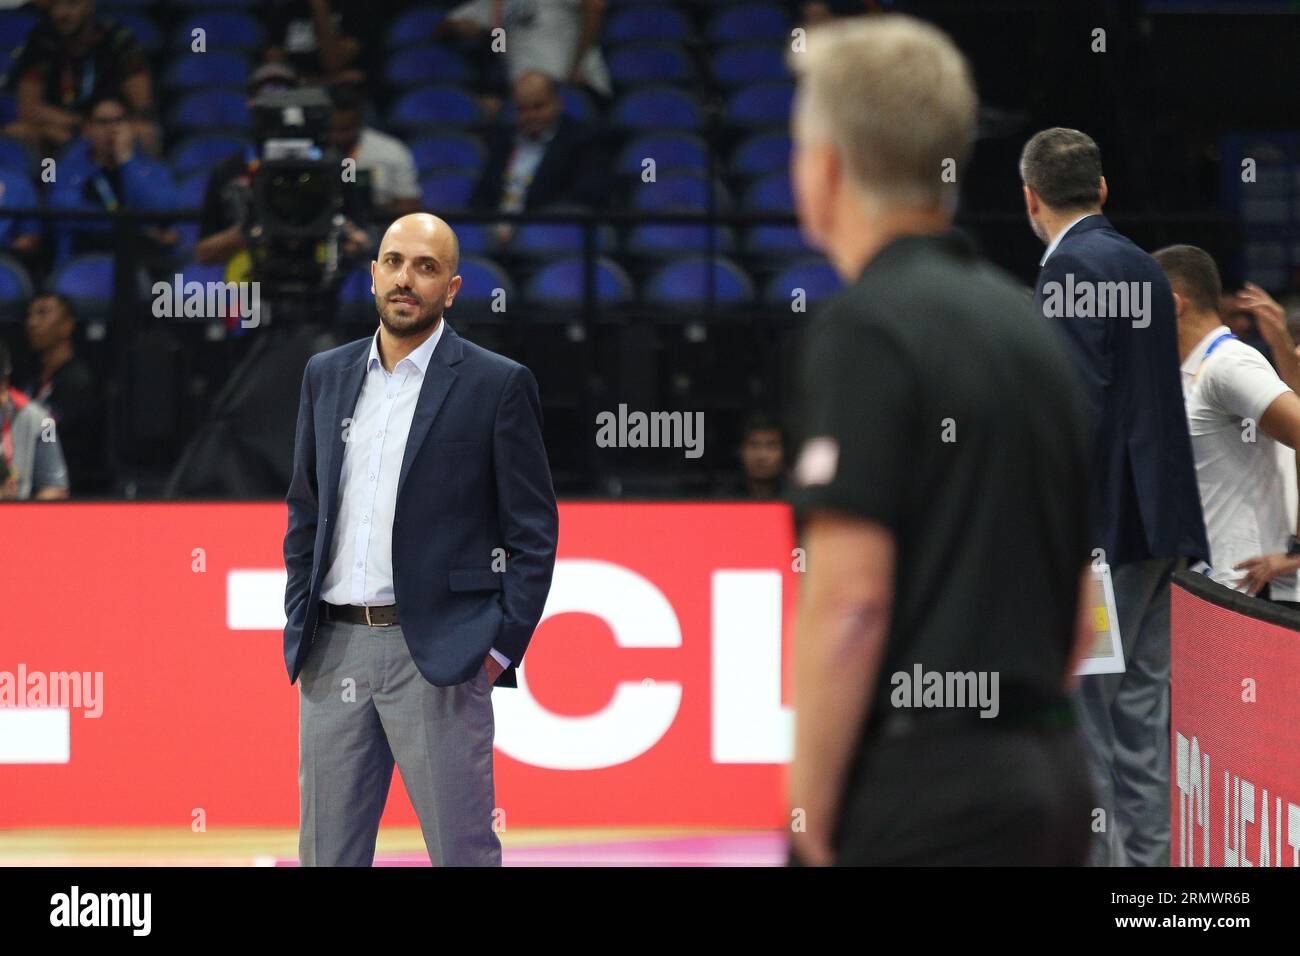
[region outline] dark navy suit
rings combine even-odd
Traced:
[[[517,687],[515,673],[544,609],[554,567],[558,533],[557,510],[542,433],[537,383],[528,368],[462,339],[448,326],[434,351],[419,394],[399,474],[392,538],[394,593],[403,635],[420,673],[433,685],[447,688],[473,679],[493,647],[513,663],[496,681],[499,686]],[[331,533],[338,511],[344,422],[352,416],[361,392],[371,336],[313,356],[306,367],[301,394],[284,550],[287,573],[284,657],[291,683],[299,677],[316,632],[321,589],[330,555]],[[494,552],[505,554],[504,571],[493,570]]]
[[[1042,314],[1045,286],[1052,282],[1065,284],[1070,273],[1077,282],[1150,282],[1150,326],[1136,328],[1128,319],[1071,317],[1056,320],[1090,398],[1097,430],[1094,451],[1097,488],[1094,517],[1096,546],[1105,548],[1107,562],[1113,565],[1161,557],[1209,558],[1182,392],[1173,301],[1168,281],[1153,258],[1115,230],[1102,214],[1080,220],[1067,232],[1041,270],[1033,302]]]
[[[1182,559],[1209,559],[1181,384],[1174,303],[1168,281],[1153,258],[1115,230],[1103,215],[1085,216],[1067,230],[1043,265],[1035,292],[1035,305],[1060,331],[1088,394],[1094,418],[1094,547],[1102,547],[1112,576],[1126,671],[1082,678],[1077,702],[1093,780],[1105,826],[1093,835],[1092,860],[1095,864],[1160,866],[1169,864],[1169,783],[1170,576]],[[1073,316],[1047,315],[1051,289],[1100,289],[1117,282],[1138,283],[1146,290],[1146,315]]]

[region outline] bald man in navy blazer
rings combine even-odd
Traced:
[[[376,335],[312,356],[303,378],[288,506],[284,648],[288,675],[300,688],[300,858],[303,865],[370,865],[394,767],[399,767],[434,865],[500,865],[499,819],[493,784],[493,685],[516,687],[515,673],[540,619],[552,579],[558,533],[557,509],[543,437],[538,386],[528,368],[459,338],[442,317],[460,288],[458,241],[449,226],[435,216],[419,213],[400,218],[387,230],[370,274],[380,320]]]

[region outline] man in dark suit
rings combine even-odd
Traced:
[[[416,811],[434,865],[500,865],[500,845],[494,821],[492,686],[516,686],[515,672],[542,614],[553,572],[558,531],[557,511],[543,438],[538,387],[528,368],[463,340],[442,319],[460,287],[458,240],[445,222],[427,213],[402,216],[387,230],[370,274],[381,323],[375,335],[313,356],[306,368],[299,407],[284,554],[287,573],[284,649],[289,678],[300,681],[300,855],[303,865],[370,865],[395,761]]]
[[[1100,212],[1108,194],[1096,143],[1078,130],[1055,128],[1037,133],[1023,148],[1020,164],[1026,210],[1035,233],[1047,246],[1035,292],[1034,305],[1062,334],[1086,390],[1097,430],[1093,454],[1095,470],[1094,556],[1110,565],[1126,669],[1123,673],[1085,677],[1081,684],[1083,723],[1101,802],[1093,858],[1100,864],[1167,865],[1169,860],[1169,579],[1179,560],[1209,558],[1182,395],[1174,304],[1168,281],[1154,259],[1118,232]]]
[[[562,113],[562,101],[553,80],[541,72],[524,73],[514,84],[515,126],[499,129],[490,141],[488,158],[470,199],[471,208],[516,212],[560,204],[596,205],[604,201],[608,186],[608,157],[596,129]]]

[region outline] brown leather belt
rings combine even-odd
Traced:
[[[396,605],[379,606],[375,607],[346,605],[346,606],[333,605],[323,601],[320,604],[320,620],[326,622],[331,621],[380,627],[391,626],[399,623]]]

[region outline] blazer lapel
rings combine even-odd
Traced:
[[[400,502],[403,489],[414,458],[422,445],[457,376],[456,372],[452,366],[461,360],[463,352],[463,343],[448,324],[428,364],[409,431],[399,474],[396,499]]]
[[[323,496],[322,508],[331,519],[336,515],[338,503],[338,490],[341,476],[344,423],[354,413],[364,382],[370,341],[364,339],[356,356],[344,361],[335,369],[333,387],[330,391],[333,398],[326,423],[331,435],[326,461],[326,490]]]

